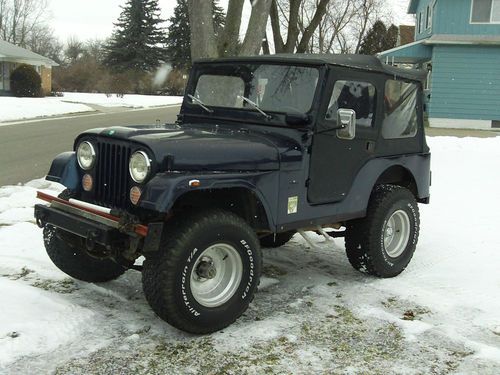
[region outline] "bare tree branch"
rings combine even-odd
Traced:
[[[252,6],[252,11],[245,36],[241,50],[239,55],[254,55],[259,53],[265,33],[272,0],[254,0]]]
[[[44,11],[46,8],[47,0],[0,0],[0,35],[2,39],[25,48],[27,43],[35,29],[40,27],[45,24]]]
[[[302,53],[306,52],[309,42],[313,34],[324,16],[326,12],[326,8],[330,0],[320,0],[315,13],[309,25],[305,29],[299,44],[297,48],[297,53]]]

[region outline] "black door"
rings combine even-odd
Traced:
[[[308,186],[308,199],[311,204],[318,204],[335,202],[343,200],[348,193],[355,177],[362,166],[374,155],[375,145],[378,123],[376,114],[381,106],[382,87],[384,79],[374,74],[368,74],[347,69],[337,68],[331,70],[327,91],[330,101],[326,100],[320,111],[315,134],[313,138]],[[327,130],[337,126],[337,113],[338,109],[349,109],[355,111],[356,123],[356,133],[353,139],[340,139],[336,130]]]

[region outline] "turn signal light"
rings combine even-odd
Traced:
[[[92,190],[93,186],[93,180],[91,175],[87,174],[85,174],[82,178],[82,186],[84,190],[88,192]]]
[[[201,186],[201,182],[199,180],[195,179],[194,180],[190,180],[189,182],[189,186],[192,187],[197,187]]]
[[[137,205],[141,196],[142,192],[140,188],[136,186],[135,186],[130,189],[130,193],[129,197],[132,204]]]

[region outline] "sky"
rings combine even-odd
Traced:
[[[64,41],[71,37],[76,37],[81,40],[96,39],[103,39],[109,37],[113,30],[113,24],[119,16],[121,11],[120,5],[124,5],[127,0],[48,0],[49,4],[49,9],[47,16],[48,20],[58,37]],[[388,10],[397,24],[402,23],[406,24],[413,23],[413,18],[407,15],[406,12],[409,0],[387,0],[391,7]],[[172,14],[177,0],[159,0],[163,18],[169,18]],[[225,6],[228,0],[221,0],[221,5]]]

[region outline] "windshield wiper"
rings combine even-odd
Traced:
[[[238,98],[242,99],[259,112],[264,116],[265,116],[267,120],[273,119],[272,118],[272,116],[263,111],[256,103],[247,98],[243,96],[238,95]]]
[[[197,98],[192,95],[188,94],[188,96],[192,101],[193,103],[198,105],[202,108],[209,113],[213,113],[214,111],[206,106],[201,100]]]

